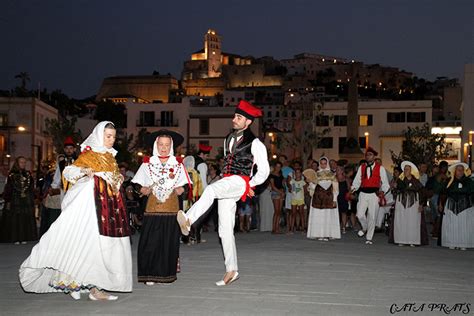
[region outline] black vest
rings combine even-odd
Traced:
[[[253,156],[251,152],[251,146],[253,141],[256,137],[251,131],[250,129],[246,129],[243,134],[241,138],[237,143],[235,147],[234,152],[231,153],[230,142],[232,138],[232,133],[226,137],[225,149],[227,154],[224,158],[223,174],[227,174],[240,175],[250,176],[252,171],[253,161]]]

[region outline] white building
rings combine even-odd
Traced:
[[[397,153],[401,151],[403,139],[403,131],[410,127],[421,126],[426,123],[431,123],[432,117],[432,103],[428,100],[420,101],[359,101],[359,142],[363,151],[367,143],[376,150],[378,151],[384,166],[390,170],[392,169],[391,150]],[[347,111],[347,102],[325,102],[323,109],[323,115],[319,121],[321,126],[314,128],[330,128],[330,132],[324,136],[319,148],[313,151],[313,157],[318,157],[324,155],[337,160],[344,147],[346,139]]]
[[[463,101],[461,110],[462,114],[462,133],[463,153],[464,161],[468,162],[472,168],[473,155],[474,127],[474,64],[466,64],[464,70],[463,95]]]
[[[150,133],[162,129],[166,129],[178,132],[185,138],[182,148],[182,154],[197,149],[200,143],[213,146],[210,157],[215,157],[218,153],[219,147],[223,147],[223,142],[225,137],[232,129],[232,121],[235,111],[235,106],[222,107],[217,105],[214,98],[196,97],[184,97],[181,103],[161,103],[139,104],[128,102],[125,104],[127,109],[127,126],[126,133],[137,135],[141,129],[145,129]],[[260,123],[257,119],[252,125],[252,129],[257,136],[259,132]]]
[[[19,156],[25,156],[28,161],[27,169],[35,169],[37,163],[46,158],[53,158],[54,150],[52,139],[45,134],[45,123],[46,119],[58,119],[58,110],[36,98],[2,97],[0,101],[0,162],[4,167],[13,164],[15,158]]]

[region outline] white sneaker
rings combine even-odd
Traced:
[[[459,248],[459,250],[464,251],[468,250],[464,247],[460,247],[462,248]]]
[[[401,243],[398,244],[399,247],[403,247],[405,245]]]
[[[145,284],[148,286],[152,286],[156,283],[154,282],[146,282]]]
[[[364,232],[363,230],[359,230],[357,234],[358,234],[359,237],[363,237],[365,233]]]
[[[373,243],[371,240],[367,240],[365,243],[365,244],[370,245],[374,244]]]

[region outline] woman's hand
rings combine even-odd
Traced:
[[[251,188],[250,187],[247,195],[250,197],[254,197],[255,195],[255,193],[253,189]]]
[[[93,177],[93,172],[92,168],[86,167],[85,168],[81,168],[81,173],[85,174],[86,175],[90,178]]]
[[[148,187],[143,187],[140,189],[140,193],[143,195],[147,196],[151,193],[151,189]]]
[[[178,187],[174,189],[174,191],[178,196],[182,194],[184,192],[184,188],[182,187]]]

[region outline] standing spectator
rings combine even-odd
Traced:
[[[441,219],[439,213],[439,205],[440,203],[439,198],[441,194],[444,190],[449,180],[447,173],[448,171],[448,163],[445,161],[441,161],[438,168],[433,168],[433,175],[429,179],[426,186],[427,193],[430,197],[430,201],[432,230],[431,234],[434,239],[438,238],[439,236],[441,225]]]
[[[424,188],[426,186],[428,179],[428,175],[427,173],[428,169],[428,165],[425,163],[421,163],[419,166],[420,182]]]
[[[285,193],[283,203],[285,224],[288,228],[289,224],[289,220],[291,209],[291,195],[289,191],[290,190],[289,183],[290,180],[294,173],[294,169],[291,167],[289,162],[286,156],[282,154],[279,158],[279,160],[282,164],[282,168],[281,170],[284,181],[283,180],[283,185]]]
[[[9,173],[7,181],[3,194],[5,201],[5,206],[2,217],[1,242],[13,242],[16,244],[25,244],[29,241],[33,241],[38,239],[35,215],[34,198],[34,181],[32,175],[26,168],[27,161],[25,157],[19,155],[16,159]]]
[[[284,180],[281,169],[283,168],[281,162],[276,162],[270,175],[269,176],[271,188],[271,196],[273,203],[274,208],[273,223],[272,233],[276,234],[280,234],[280,221],[281,217],[282,205],[284,199],[285,193],[283,185]]]
[[[338,166],[337,168],[336,175],[338,182],[339,194],[338,192],[337,201],[338,209],[341,216],[341,230],[343,234],[345,234],[347,225],[348,217],[350,218],[352,224],[352,228],[356,226],[356,221],[355,212],[354,208],[350,208],[351,198],[350,193],[350,189],[352,182],[349,176],[346,172],[346,168]]]
[[[292,200],[291,201],[292,208],[290,216],[290,220],[288,229],[288,233],[294,233],[295,229],[296,228],[300,227],[303,232],[305,231],[305,227],[304,218],[305,220],[304,211],[305,202],[304,200],[306,188],[306,183],[302,176],[302,171],[300,167],[295,168],[295,172],[294,179],[290,179],[291,196]],[[299,223],[295,222],[298,217],[299,219]]]
[[[260,222],[260,232],[272,231],[273,225],[273,219],[274,209],[272,201],[272,194],[270,182],[270,177],[264,183],[259,186],[261,186],[259,198]]]
[[[40,237],[46,232],[54,221],[60,216],[61,212],[61,199],[59,194],[55,195],[51,195],[49,194],[51,186],[55,173],[55,169],[53,168],[50,169],[48,165],[44,166],[46,170],[43,176],[42,186],[42,190],[40,191],[42,196],[40,210],[41,208],[40,227]]]
[[[208,186],[209,185],[216,182],[222,178],[220,174],[220,172],[219,168],[217,164],[210,164],[207,179]],[[218,215],[217,206],[217,202],[216,199],[211,207],[211,209],[209,217],[212,219],[214,227],[214,231],[217,232],[218,228]]]

